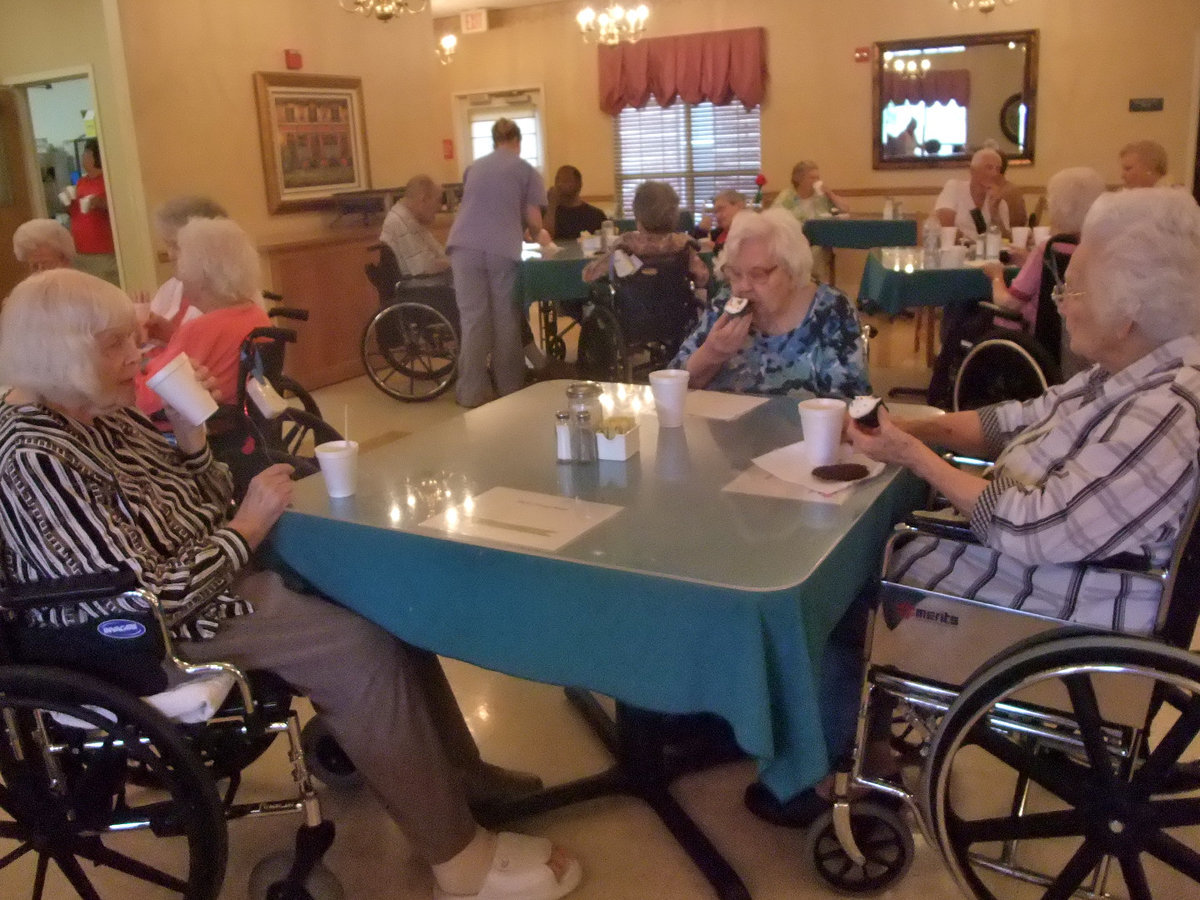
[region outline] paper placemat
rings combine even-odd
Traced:
[[[624,507],[503,487],[496,487],[423,521],[421,526],[453,535],[486,539],[533,549],[555,551],[620,512]]]
[[[752,466],[723,487],[722,491],[769,497],[839,505],[844,503],[850,492],[842,491],[831,494],[822,494],[795,483],[783,480],[756,466]]]
[[[701,390],[688,392],[685,403],[685,413],[708,419],[724,421],[734,421],[751,410],[767,402],[768,398]]]
[[[829,482],[816,479],[812,475],[812,467],[804,453],[804,442],[800,441],[777,449],[754,459],[755,465],[785,481],[797,484],[817,493],[825,495],[832,495],[870,479],[884,470],[884,464],[873,460],[857,452],[848,444],[839,445],[838,463],[858,463],[866,467],[868,472],[867,478],[855,481]]]

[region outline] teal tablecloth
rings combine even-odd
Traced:
[[[560,245],[561,251],[552,258],[544,259],[535,251],[530,251],[520,264],[516,289],[516,296],[522,308],[528,308],[536,303],[544,301],[580,300],[588,298],[588,286],[582,280],[582,272],[588,260],[584,257],[578,242],[572,241]]]
[[[879,247],[911,246],[917,244],[917,229],[915,219],[906,219],[815,218],[807,220],[803,227],[806,236],[812,245],[842,249],[869,249]]]
[[[868,255],[859,289],[859,303],[866,310],[879,310],[894,315],[907,308],[921,306],[945,306],[955,303],[992,299],[992,290],[988,279],[979,268],[922,269],[920,249],[890,248],[872,250]]]
[[[685,429],[658,429],[653,415],[639,418],[641,452],[627,462],[572,467],[554,463],[553,414],[563,403],[565,382],[545,382],[362,456],[357,497],[329,501],[319,476],[299,482],[295,502],[271,534],[275,553],[318,589],[414,644],[497,671],[550,683],[591,688],[642,708],[668,712],[713,712],[730,721],[740,745],[759,760],[766,782],[783,797],[816,781],[828,767],[816,689],[817,666],[828,633],[860,589],[876,574],[886,533],[923,495],[916,480],[893,469],[857,488],[839,505],[753,496],[721,490],[759,454],[800,438],[795,400],[778,399],[730,423],[687,417]],[[422,486],[441,482],[478,495],[495,485],[616,504],[623,510],[555,553],[452,537],[420,526],[432,513]]]

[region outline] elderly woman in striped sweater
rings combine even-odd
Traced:
[[[468,786],[483,765],[435,660],[345,609],[286,587],[277,573],[255,569],[252,556],[292,498],[291,466],[274,465],[255,477],[237,510],[230,510],[232,482],[227,468],[212,459],[204,431],[166,407],[178,443],[173,448],[133,405],[139,361],[133,303],[115,287],[82,272],[57,270],[32,276],[16,287],[0,312],[0,381],[14,386],[0,403],[0,577],[13,585],[128,566],[161,599],[184,656],[198,662],[224,658],[248,669],[272,670],[313,700],[343,747],[422,858],[433,867],[437,897],[521,897],[527,900],[553,900],[568,893],[580,880],[579,862],[545,839],[487,832],[476,824],[468,807]]]

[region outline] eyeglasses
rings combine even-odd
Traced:
[[[753,268],[745,271],[729,266],[724,267],[723,274],[730,282],[739,281],[744,278],[757,285],[765,284],[771,276],[779,267],[778,265],[765,268]]]
[[[1086,291],[1078,290],[1066,290],[1065,285],[1059,284],[1052,288],[1051,297],[1056,307],[1061,306],[1065,299],[1070,298],[1076,298],[1086,294]]]

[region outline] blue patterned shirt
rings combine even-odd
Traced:
[[[708,390],[756,394],[786,394],[803,390],[821,396],[851,397],[871,393],[860,337],[860,329],[849,301],[844,294],[825,284],[820,284],[804,320],[792,331],[778,335],[765,335],[751,329],[746,346],[734,354],[706,386]],[[688,359],[703,343],[719,317],[730,291],[726,286],[693,333],[688,337],[671,363],[671,368],[685,368]]]

